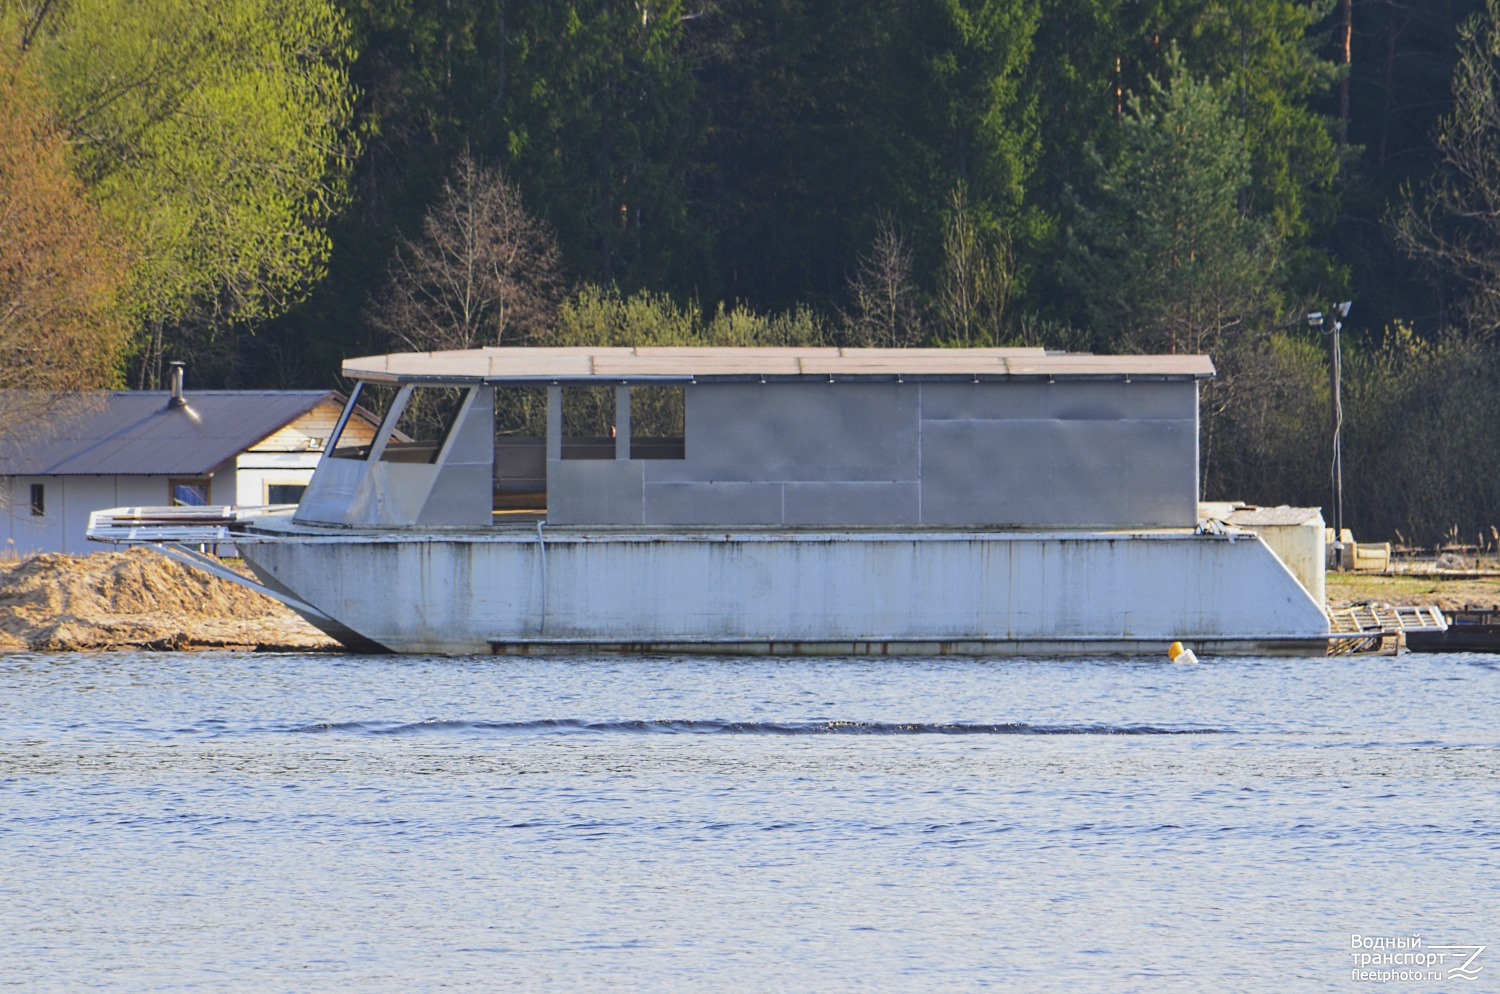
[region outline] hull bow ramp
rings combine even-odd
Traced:
[[[276,597],[352,648],[429,653],[600,651],[877,654],[1161,654],[1178,639],[1200,652],[1322,653],[1330,631],[1321,601],[1254,530],[1197,520],[1197,387],[1213,368],[1204,356],[1098,358],[1028,350],[644,349],[495,349],[349,360],[344,372],[360,382],[298,508],[117,509],[95,513],[89,536],[104,541],[148,543]],[[252,581],[193,547],[232,546],[255,574]]]

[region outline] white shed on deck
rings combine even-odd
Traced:
[[[1324,553],[1324,521],[1320,507],[1262,506],[1235,502],[1207,502],[1200,505],[1200,515],[1254,531],[1320,604],[1326,601]]]

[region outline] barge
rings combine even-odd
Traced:
[[[1256,532],[1199,514],[1198,386],[1214,372],[1208,356],[1093,356],[1026,349],[662,348],[500,348],[351,358],[342,369],[357,384],[299,505],[279,508],[116,508],[93,513],[91,539],[145,545],[273,595],[351,649],[448,654],[600,651],[873,654],[1162,654],[1177,640],[1203,653],[1323,654],[1330,634],[1320,574],[1298,576]],[[255,575],[251,581],[200,550],[230,543]],[[344,429],[363,420],[381,424],[373,436]]]

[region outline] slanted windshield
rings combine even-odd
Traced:
[[[357,384],[342,414],[334,435],[329,444],[329,455],[333,458],[364,460],[368,457],[378,430],[397,394],[396,387],[362,382]]]
[[[390,437],[380,455],[380,460],[388,462],[431,463],[436,461],[444,443],[456,422],[464,401],[470,392],[467,388],[446,386],[412,386],[407,391]]]

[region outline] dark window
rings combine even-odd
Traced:
[[[206,479],[175,479],[170,481],[169,486],[172,506],[205,506],[209,503],[210,481]]]
[[[31,497],[30,503],[31,509],[32,516],[43,516],[45,513],[45,485],[41,484],[32,484],[30,489]]]
[[[388,462],[435,463],[445,441],[454,426],[469,389],[460,387],[413,387],[400,412],[390,438],[381,455],[381,460]]]
[[[294,504],[299,503],[306,489],[306,485],[294,484],[267,484],[267,502],[274,505],[279,504]]]
[[[564,386],[561,391],[563,428],[562,459],[613,459],[615,455],[615,389],[607,386]]]
[[[546,513],[546,466],[547,392],[545,387],[502,387],[495,387],[495,450],[493,476],[493,509],[497,516],[518,513]]]
[[[329,440],[329,455],[334,458],[367,459],[376,430],[370,426],[382,422],[396,395],[396,387],[359,382],[351,396],[334,437]]]
[[[684,388],[679,386],[640,386],[630,388],[631,424],[630,459],[685,459],[684,433],[685,415],[685,399]]]

